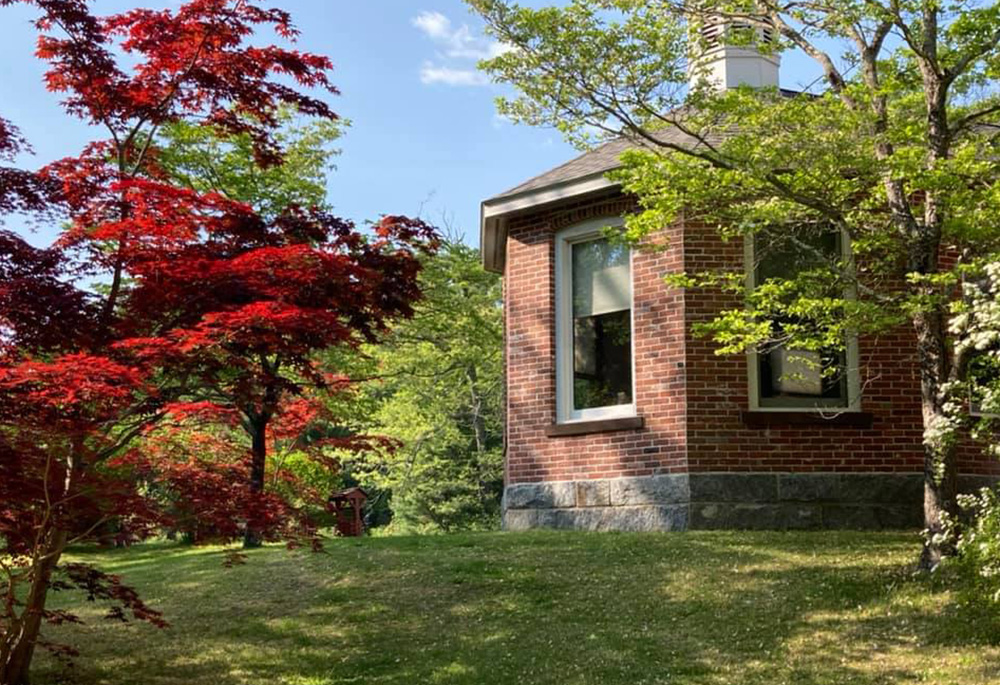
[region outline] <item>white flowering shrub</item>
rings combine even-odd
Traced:
[[[958,496],[963,515],[959,518],[949,517],[947,528],[956,544],[957,563],[963,572],[970,580],[977,596],[986,598],[993,603],[1000,604],[1000,493],[997,489],[983,488],[976,494]]]
[[[954,352],[962,372],[950,390],[947,416],[955,421],[955,425],[943,427],[943,433],[957,436],[959,426],[965,426],[975,441],[994,457],[1000,457],[1000,350],[1000,261],[993,256],[971,266],[962,283],[962,297],[953,302],[949,329],[956,342]],[[954,545],[957,552],[956,562],[971,581],[976,595],[1000,605],[1000,489],[984,488],[976,494],[958,496],[961,516],[948,518],[943,543]]]

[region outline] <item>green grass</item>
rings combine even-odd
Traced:
[[[474,683],[587,684],[644,683],[808,685],[851,683],[1000,684],[1000,624],[996,617],[961,604],[947,581],[914,578],[908,571],[918,545],[913,533],[765,533],[601,534],[537,532],[331,541],[322,555],[268,548],[251,553],[248,564],[225,571],[218,550],[152,545],[114,552],[82,551],[73,556],[122,574],[173,622],[169,630],[101,621],[101,609],[65,594],[54,603],[78,608],[87,625],[52,628],[47,637],[76,645],[84,653],[69,672],[44,656],[38,660],[35,683],[264,685]]]

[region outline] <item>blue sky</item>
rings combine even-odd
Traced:
[[[353,122],[339,146],[344,150],[330,181],[330,198],[340,215],[360,221],[386,213],[415,214],[464,234],[472,245],[478,244],[479,202],[577,154],[553,131],[512,125],[496,117],[493,100],[502,91],[475,70],[476,60],[495,51],[497,46],[482,34],[482,25],[460,0],[369,0],[271,0],[291,12],[301,32],[299,48],[329,55],[337,66],[332,79],[343,93],[332,100],[335,110]],[[85,142],[101,134],[66,116],[58,106],[58,97],[45,91],[42,80],[45,65],[33,56],[36,34],[29,22],[35,13],[28,7],[4,7],[0,24],[0,114],[20,127],[36,151],[35,158],[22,160],[22,165],[30,167],[77,153]],[[781,84],[791,88],[812,81],[816,73],[803,60],[785,58]],[[177,5],[177,0],[93,0],[95,11],[105,14],[136,6],[157,7]],[[44,230],[30,238],[40,244],[51,240],[54,231]]]

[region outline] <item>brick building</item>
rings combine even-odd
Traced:
[[[629,250],[602,239],[601,228],[617,223],[633,204],[606,176],[629,143],[617,139],[482,203],[481,247],[484,266],[504,275],[506,386],[506,444],[504,524],[509,530],[542,527],[639,530],[702,528],[795,528],[916,527],[922,524],[923,480],[922,425],[913,333],[907,329],[877,338],[853,341],[843,361],[845,373],[831,383],[786,351],[725,357],[715,355],[713,341],[693,335],[692,325],[739,303],[720,291],[672,289],[662,282],[663,274],[756,264],[752,245],[721,241],[714,230],[690,217],[664,229],[656,239],[666,241],[665,250]],[[778,60],[744,48],[718,47],[709,65],[720,84],[777,85]],[[997,472],[997,465],[972,444],[963,449],[960,470],[966,489]],[[666,133],[685,143],[682,133]]]

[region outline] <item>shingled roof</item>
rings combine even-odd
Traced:
[[[606,178],[607,173],[621,166],[620,156],[628,149],[646,146],[652,148],[653,142],[623,136],[611,140],[577,157],[482,202],[481,209],[481,253],[484,267],[489,270],[502,273],[504,264],[507,220],[511,215],[536,209],[543,206],[607,190],[617,186]],[[655,133],[656,138],[663,143],[695,149],[704,144],[696,138],[674,126]],[[721,142],[726,134],[716,132],[705,141],[711,145]],[[782,96],[791,97],[804,94],[799,91],[780,89]]]
[[[622,136],[609,141],[573,159],[528,180],[485,201],[489,202],[600,174],[605,174],[621,166],[620,157],[629,148],[652,147],[652,142]],[[701,145],[697,138],[687,134],[674,126],[654,134],[659,141],[684,147],[696,148]],[[720,136],[711,136],[707,142],[711,143]]]
[[[481,251],[484,267],[492,271],[503,272],[507,220],[511,215],[573,198],[577,198],[616,187],[614,183],[606,178],[607,173],[621,166],[620,157],[626,150],[643,146],[643,142],[633,138],[621,137],[609,141],[567,162],[528,180],[511,189],[484,201],[481,207]],[[699,140],[673,127],[657,133],[657,138],[664,142],[695,148],[702,144]]]
[[[600,173],[605,173],[619,167],[621,154],[631,146],[626,138],[619,138],[607,142],[575,158],[530,179],[492,198],[497,199],[507,197]]]

